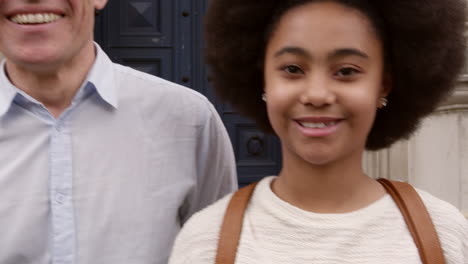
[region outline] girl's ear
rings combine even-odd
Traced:
[[[382,86],[382,90],[380,94],[380,97],[385,97],[389,95],[393,87],[392,77],[390,73],[384,73]]]

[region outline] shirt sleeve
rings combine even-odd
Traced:
[[[237,182],[236,167],[232,145],[224,125],[216,111],[211,103],[207,102],[209,110],[205,123],[199,131],[196,154],[197,170],[197,181],[189,196],[188,196],[180,217],[182,224],[193,214],[211,204],[226,195],[236,190],[238,185]]]

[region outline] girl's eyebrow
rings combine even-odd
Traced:
[[[292,46],[288,46],[281,49],[274,54],[274,57],[278,57],[285,54],[292,54],[307,58],[308,59],[312,59],[312,55],[307,51],[304,49],[300,47]]]
[[[337,58],[349,56],[357,56],[366,59],[370,58],[369,57],[365,52],[358,50],[360,49],[350,48],[344,48],[340,49],[337,49],[332,52],[328,57],[329,61],[330,60]]]
[[[328,60],[332,60],[338,58],[349,56],[357,56],[366,59],[370,58],[369,57],[366,53],[358,49],[352,48],[340,48],[334,50],[327,56]],[[288,46],[281,49],[274,54],[274,57],[278,57],[285,54],[292,54],[300,56],[310,60],[313,58],[312,54],[311,54],[306,50],[300,47],[292,46]]]

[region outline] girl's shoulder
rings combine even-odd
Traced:
[[[220,227],[227,207],[234,193],[230,193],[219,200],[196,213],[185,223],[181,231],[180,235],[183,235],[185,233],[195,236],[199,239],[211,234],[219,232],[219,227]]]
[[[464,228],[467,228],[468,222],[467,220],[457,208],[451,204],[443,200],[436,197],[425,191],[418,189],[416,189],[418,193],[425,205],[436,227],[441,228],[453,229],[459,231],[463,231]]]
[[[227,195],[213,204],[194,214],[183,226],[177,237],[169,260],[169,264],[182,264],[213,263],[214,261],[221,224],[228,204],[233,194],[233,193]]]
[[[468,260],[468,221],[455,206],[432,195],[427,192],[417,189],[417,191],[425,205],[430,215],[435,227],[445,255],[447,263],[466,263]]]
[[[196,213],[185,223],[177,237],[170,257],[169,264],[183,264],[214,263],[219,235],[220,230],[227,207],[234,193],[232,193],[227,195],[211,205]],[[252,196],[253,198],[257,196],[259,189],[269,187],[268,182],[272,181],[272,176],[268,177],[265,177],[257,186]]]

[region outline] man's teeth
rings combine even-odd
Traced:
[[[332,122],[317,122],[319,123],[311,122],[300,122],[301,125],[306,128],[324,128],[326,127],[335,125],[337,123],[334,121]]]
[[[18,24],[36,24],[51,23],[63,17],[61,16],[56,14],[48,13],[42,13],[38,14],[19,14],[14,16],[10,18],[11,21]]]

